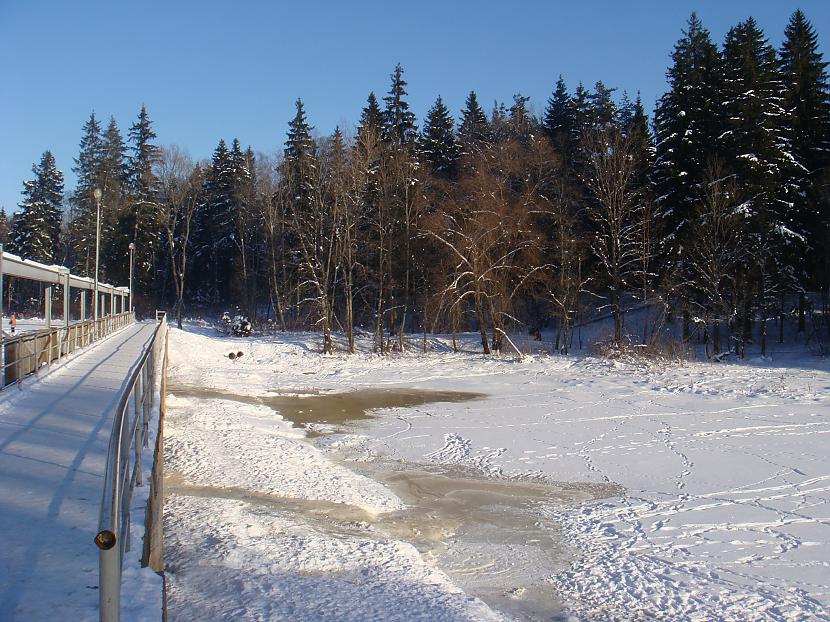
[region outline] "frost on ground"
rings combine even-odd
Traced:
[[[378,357],[371,354],[320,356],[311,345],[316,335],[289,335],[269,340],[229,339],[195,331],[172,333],[172,382],[259,397],[274,391],[321,393],[390,386],[487,393],[487,399],[461,403],[437,403],[377,412],[377,417],[311,443],[261,407],[217,400],[172,399],[167,429],[175,468],[188,482],[356,506],[375,513],[394,508],[401,501],[378,483],[356,474],[360,462],[380,456],[413,463],[463,466],[493,477],[621,484],[625,494],[580,505],[539,507],[540,517],[558,522],[571,553],[564,571],[551,573],[546,582],[565,605],[564,614],[583,620],[830,620],[830,470],[827,460],[830,425],[830,373],[824,360],[777,356],[785,365],[743,363],[651,365],[586,357],[529,356],[523,361],[449,352]],[[167,517],[171,543],[171,620],[224,618],[173,616],[208,601],[235,619],[493,619],[500,615],[464,593],[408,544],[376,534],[371,537],[319,530],[292,513],[267,512],[244,500],[172,495]],[[242,348],[246,356],[231,362],[225,354]]]

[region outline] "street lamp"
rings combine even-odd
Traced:
[[[94,305],[93,310],[95,325],[95,330],[97,331],[99,312],[98,286],[99,270],[100,229],[100,208],[102,193],[101,188],[95,188],[93,193],[96,203],[96,239],[95,262],[94,289]]]
[[[129,298],[128,311],[132,313],[133,311],[133,267],[135,246],[135,242],[130,242],[129,247]]]

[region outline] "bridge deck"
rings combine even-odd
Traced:
[[[98,620],[98,552],[93,542],[98,522],[107,450],[116,401],[155,327],[153,323],[134,324],[83,351],[38,379],[25,381],[21,390],[12,386],[0,393],[0,549],[0,620]]]

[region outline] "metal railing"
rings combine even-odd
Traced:
[[[114,315],[104,316],[96,321],[90,320],[74,323],[67,326],[54,327],[25,333],[9,338],[4,336],[0,345],[0,389],[14,383],[19,383],[27,376],[38,373],[44,366],[48,368],[64,359],[70,354],[134,322],[134,315],[130,311]]]
[[[152,340],[143,352],[120,397],[114,416],[112,432],[109,445],[98,531],[94,541],[99,549],[99,591],[100,621],[105,622],[117,622],[120,618],[120,598],[122,567],[125,554],[130,550],[130,507],[134,486],[143,486],[141,457],[142,451],[149,441],[148,431],[154,403],[155,373],[160,362],[163,367],[167,354],[167,326],[165,313],[157,313],[157,326]]]

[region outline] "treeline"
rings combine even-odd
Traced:
[[[125,282],[128,244],[136,244],[139,301],[146,307],[175,305],[177,312],[215,312],[232,305],[261,323],[272,322],[278,329],[319,329],[325,352],[333,349],[332,330],[343,330],[352,351],[358,327],[372,331],[377,352],[404,348],[404,333],[478,330],[484,352],[500,349],[507,329],[555,326],[558,348],[567,353],[575,323],[601,310],[613,317],[614,342],[635,331],[637,340],[650,341],[667,314],[681,319],[685,337],[696,323],[714,353],[722,350],[726,332],[739,343],[759,336],[765,353],[769,321],[777,318],[781,340],[785,315],[796,314],[802,331],[811,313],[809,292],[820,292],[824,322],[830,323],[830,91],[814,28],[799,10],[787,24],[783,46],[776,52],[752,18],[732,28],[719,48],[694,14],[673,51],[668,88],[650,121],[638,97],[634,101],[599,82],[589,89],[580,84],[571,93],[560,77],[541,117],[531,114],[526,96],[514,95],[512,105],[496,104],[488,115],[471,91],[457,124],[439,96],[419,129],[408,105],[403,69],[397,65],[382,103],[371,93],[353,135],[316,136],[299,99],[281,157],[269,157],[221,140],[209,162],[195,163],[178,147],[159,148],[144,108],[123,143],[114,119],[103,132],[94,114],[86,125],[74,170],[79,179],[61,228],[63,181],[49,152],[35,168],[8,236],[9,250],[44,261],[62,258],[89,275],[95,240],[95,188],[102,189],[102,274],[111,281]],[[624,311],[636,301],[648,310],[640,327],[624,326]]]

